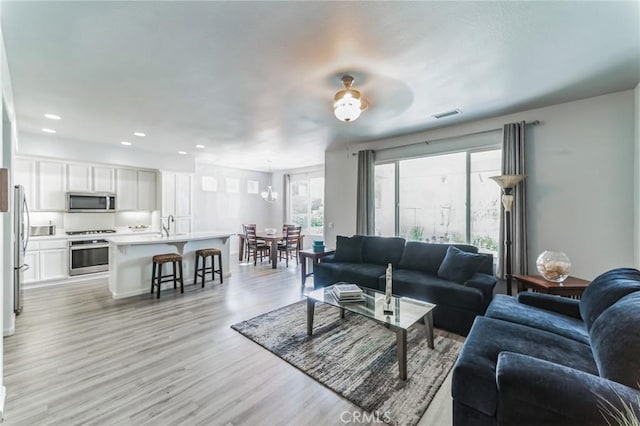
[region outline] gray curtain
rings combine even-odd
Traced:
[[[375,154],[373,150],[363,150],[358,152],[357,201],[356,233],[360,235],[373,235],[375,231],[374,223],[375,203],[374,173],[375,161]]]
[[[526,199],[527,178],[516,186],[513,191],[514,199],[511,216],[512,264],[512,274],[528,274],[527,210]],[[526,175],[525,166],[525,121],[517,123],[511,123],[504,125],[503,132],[502,161],[502,174],[519,175]],[[504,213],[501,217],[499,250],[497,276],[504,278],[504,236],[505,232]]]

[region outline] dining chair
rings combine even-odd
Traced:
[[[299,252],[299,243],[301,231],[301,226],[291,226],[287,227],[285,224],[285,233],[284,231],[285,238],[283,242],[278,245],[278,253],[280,261],[284,252],[286,265],[288,268],[288,261],[291,255],[295,255],[296,259],[296,264],[299,264],[298,254]]]
[[[260,254],[260,259],[261,263],[266,252],[268,258],[269,257],[270,247],[263,241],[257,239],[256,234],[256,225],[245,225],[245,240],[247,243],[248,250],[247,251],[247,261],[249,261],[251,256],[253,256],[254,262],[254,267],[257,263],[257,259],[258,253]]]

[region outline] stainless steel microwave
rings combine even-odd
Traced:
[[[87,193],[69,192],[67,195],[67,212],[116,212],[116,195],[112,193]]]

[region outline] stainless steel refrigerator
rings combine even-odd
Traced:
[[[25,255],[29,238],[30,222],[28,206],[23,186],[17,185],[14,189],[14,295],[14,311],[17,315],[22,311],[23,305],[23,290],[22,288],[24,271],[29,270],[29,265],[25,264]]]

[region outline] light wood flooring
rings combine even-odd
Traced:
[[[258,266],[239,264],[236,259],[231,266],[232,276],[223,284],[207,282],[205,289],[192,285],[186,286],[184,295],[174,290],[163,291],[161,300],[145,295],[119,300],[112,300],[105,280],[36,289],[26,291],[24,312],[17,318],[16,335],[4,339],[4,381],[7,391],[4,425],[180,425],[342,425],[341,413],[359,411],[357,407],[266,350],[231,329],[229,325],[294,302],[303,298],[298,269],[293,265],[272,270],[266,262]],[[421,420],[420,425],[451,425],[450,376]],[[307,280],[307,290],[311,289],[312,280]]]

